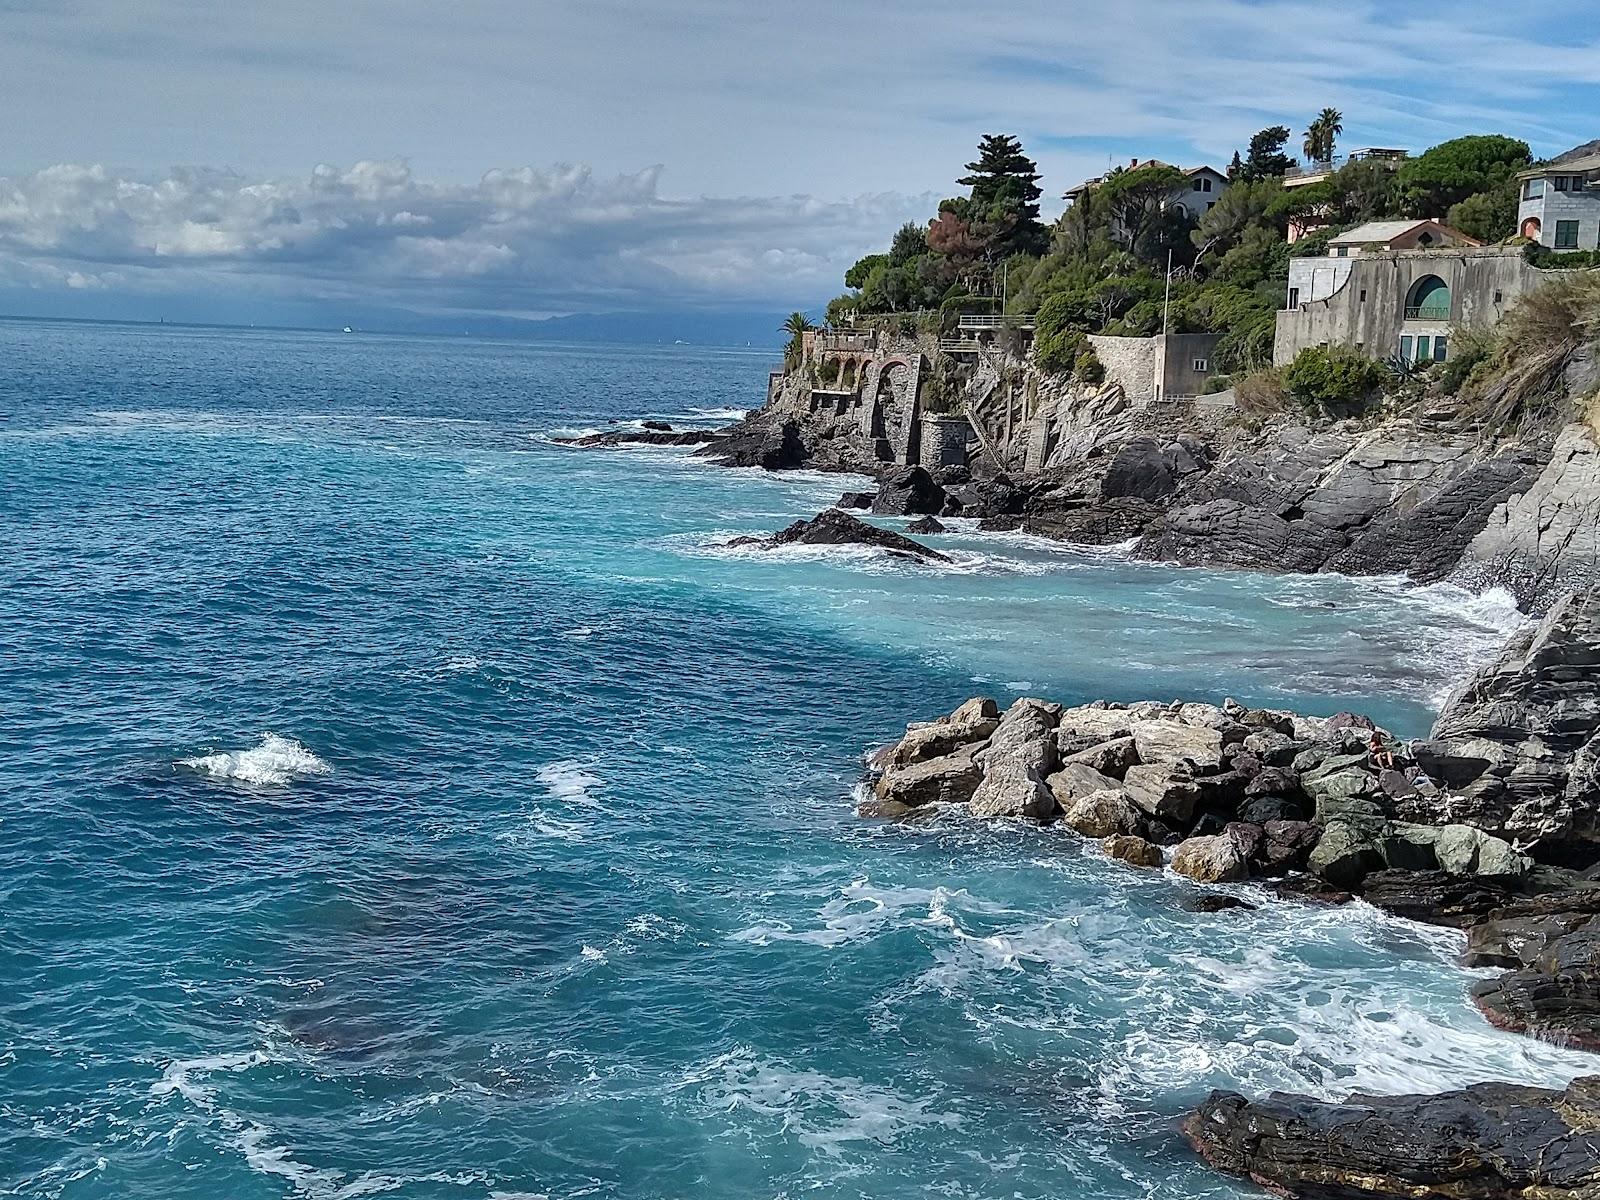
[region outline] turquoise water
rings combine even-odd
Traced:
[[[729,533],[772,529],[831,501],[847,480],[716,470],[674,451],[580,452],[549,445],[551,431],[736,410],[763,391],[766,357],[685,347],[579,347],[0,322],[0,1193],[58,1197],[1162,1197],[1241,1195],[1191,1161],[1172,1122],[1211,1087],[1405,1090],[1493,1077],[1562,1081],[1596,1060],[1487,1030],[1466,1003],[1454,937],[1352,909],[1189,915],[1176,883],[1111,866],[1069,833],[1025,827],[859,822],[850,797],[862,749],[972,693],[1239,698],[1333,712],[1354,697],[1401,732],[1419,733],[1448,678],[1489,652],[1514,619],[1500,600],[1374,581],[1210,575],[966,532],[939,539],[957,563],[926,569],[843,550],[759,554],[717,548]]]

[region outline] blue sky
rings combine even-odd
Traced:
[[[735,0],[451,0],[275,0],[271,5],[157,0],[0,0],[0,101],[8,117],[0,151],[0,311],[142,316],[201,309],[241,319],[278,313],[548,314],[596,311],[814,306],[838,290],[842,268],[948,193],[981,132],[1015,131],[1039,160],[1050,194],[1133,155],[1220,164],[1260,126],[1282,122],[1298,130],[1325,104],[1345,112],[1344,145],[1419,148],[1464,132],[1511,132],[1545,155],[1600,135],[1600,14],[1581,3],[1332,4],[1267,0],[1013,0],[997,7],[933,0],[791,5]]]

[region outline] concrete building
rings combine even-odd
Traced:
[[[1530,240],[1557,251],[1600,250],[1600,155],[1590,155],[1565,162],[1557,162],[1522,173],[1518,176],[1521,187],[1518,217],[1518,232]]]
[[[1308,346],[1337,345],[1353,348],[1376,360],[1399,358],[1411,363],[1447,360],[1451,330],[1491,330],[1520,296],[1556,276],[1529,265],[1519,248],[1468,246],[1426,249],[1374,248],[1369,244],[1345,258],[1293,259],[1286,307],[1277,316],[1273,362],[1284,366]]]
[[[1182,214],[1197,220],[1214,205],[1228,184],[1227,175],[1210,166],[1202,165],[1179,169],[1189,177],[1184,184],[1170,192],[1165,203],[1167,208],[1179,210]],[[1086,192],[1104,183],[1108,175],[1103,175],[1085,181],[1064,193],[1064,199],[1073,204]],[[1172,165],[1156,159],[1144,160],[1133,159],[1126,169],[1131,170],[1146,167]]]
[[[1104,369],[1106,381],[1120,385],[1129,402],[1136,407],[1198,395],[1205,379],[1216,373],[1211,360],[1222,336],[1215,334],[1168,334],[1149,337],[1128,337],[1089,335],[1088,339]]]
[[[1345,286],[1354,260],[1366,254],[1460,247],[1475,247],[1482,244],[1434,219],[1369,222],[1330,240],[1326,256],[1291,258],[1285,309],[1331,297]]]

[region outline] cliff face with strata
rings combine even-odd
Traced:
[[[1319,420],[1283,415],[1263,423],[1243,421],[1227,396],[1158,398],[1113,378],[1093,385],[1050,376],[996,342],[942,341],[934,335],[862,331],[807,334],[800,360],[771,378],[766,404],[703,451],[732,464],[848,471],[881,477],[920,466],[940,496],[908,511],[979,516],[987,528],[1020,529],[1068,541],[1100,544],[1135,540],[1135,557],[1199,566],[1359,574],[1406,574],[1422,583],[1451,579],[1472,587],[1507,586],[1528,609],[1539,610],[1560,592],[1600,582],[1600,445],[1590,424],[1574,423],[1497,441],[1445,411],[1368,422]],[[1574,385],[1591,390],[1596,381],[1586,376]]]

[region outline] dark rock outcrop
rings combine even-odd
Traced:
[[[871,525],[836,508],[824,509],[812,519],[798,521],[769,537],[740,537],[728,542],[729,546],[755,546],[768,549],[793,544],[830,545],[857,544],[878,548],[895,555],[914,559],[950,562],[947,556],[898,533]]]
[[[1419,764],[1450,793],[1444,800],[1425,803],[1445,817],[1522,843],[1541,861],[1586,865],[1600,859],[1600,630],[1600,587],[1572,594],[1556,604],[1537,626],[1515,637],[1496,661],[1477,673],[1451,696],[1433,727],[1431,739],[1412,748]],[[1402,816],[1416,805],[1401,801]]]
[[[717,442],[723,439],[722,431],[705,429],[675,430],[667,423],[646,420],[641,429],[627,429],[609,430],[579,437],[551,438],[554,443],[585,448],[600,448],[633,445],[676,446],[693,446]]]
[[[921,535],[930,535],[946,533],[948,528],[935,517],[931,516],[925,516],[917,520],[909,523],[906,527],[906,533]]]
[[[723,432],[714,444],[703,448],[699,453],[706,454],[729,466],[758,468],[775,471],[798,468],[812,459],[812,452],[803,439],[799,423],[793,419],[775,419],[763,411]]]
[[[876,515],[939,515],[946,510],[947,494],[926,469],[918,465],[899,469],[884,477],[872,502],[871,511]]]
[[[1577,1079],[1562,1091],[1491,1082],[1433,1096],[1352,1096],[1341,1104],[1277,1093],[1254,1103],[1232,1092],[1215,1092],[1184,1124],[1184,1131],[1198,1152],[1217,1170],[1248,1178],[1283,1195],[1324,1200],[1355,1200],[1360,1197],[1410,1197],[1414,1200],[1586,1200],[1600,1194],[1600,1076]]]

